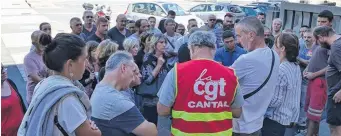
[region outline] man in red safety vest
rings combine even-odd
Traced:
[[[239,93],[238,88],[238,80],[233,69],[226,67],[219,63],[214,61],[215,47],[216,39],[213,33],[202,31],[197,31],[190,36],[188,43],[192,60],[184,63],[176,64],[174,68],[169,72],[162,85],[158,93],[159,101],[157,105],[158,116],[158,127],[159,135],[186,136],[194,135],[197,136],[204,136],[208,135],[213,136],[232,136],[232,118],[238,118],[242,112],[241,107],[244,101],[242,94]]]

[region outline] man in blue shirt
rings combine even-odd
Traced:
[[[228,30],[224,32],[223,35],[224,46],[218,49],[217,50],[215,55],[214,60],[220,62],[225,66],[231,66],[237,58],[241,55],[246,53],[246,51],[240,47],[235,45],[235,41],[234,34],[232,31],[228,31]]]

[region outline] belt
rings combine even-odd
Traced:
[[[293,122],[291,122],[290,125],[283,125],[287,128],[292,128],[296,126],[297,126],[297,124]]]

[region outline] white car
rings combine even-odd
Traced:
[[[204,25],[204,21],[196,16],[191,14],[187,12],[182,8],[178,5],[174,3],[164,2],[136,2],[138,3],[133,3],[129,4],[126,13],[127,19],[132,20],[144,19],[148,19],[148,17],[153,16],[156,18],[156,23],[155,27],[158,27],[159,21],[166,17],[169,10],[173,10],[176,14],[175,21],[180,24],[182,24],[186,27],[187,27],[189,18],[190,19],[196,19],[198,23],[198,27],[200,27]]]

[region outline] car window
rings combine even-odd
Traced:
[[[149,11],[151,15],[159,16],[166,15],[166,14],[160,6],[155,4],[150,4],[150,10]]]
[[[223,6],[219,5],[209,4],[211,5],[207,5],[207,10],[208,12],[217,11],[221,11],[225,8]]]
[[[176,4],[170,3],[168,4],[162,4],[162,7],[168,12],[170,10],[174,10],[172,11],[176,12],[176,16],[181,16],[186,15],[186,14],[185,10]]]
[[[227,7],[228,12],[237,13],[241,13],[242,11],[242,9],[238,6],[231,6]]]
[[[134,3],[132,7],[133,7],[132,13],[133,12],[145,14],[149,14],[148,9],[148,5],[147,7],[148,3],[135,3],[135,5]]]
[[[200,5],[194,7],[189,11],[194,12],[204,12],[206,6],[207,5],[204,4]]]

